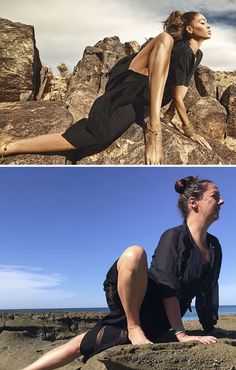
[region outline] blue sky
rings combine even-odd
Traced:
[[[61,62],[66,62],[71,72],[81,58],[86,45],[94,46],[98,41],[110,36],[118,36],[122,42],[137,40],[142,45],[148,37],[154,37],[162,31],[162,22],[173,10],[188,11],[198,11],[206,15],[212,27],[212,38],[204,43],[201,47],[204,53],[203,64],[215,70],[235,70],[236,53],[235,0],[212,0],[208,1],[202,0],[168,0],[164,1],[148,0],[70,0],[0,0],[1,12],[1,17],[17,22],[34,25],[37,46],[39,50],[42,63],[53,69],[54,73],[58,73],[56,66]]]
[[[115,261],[126,247],[132,244],[140,244],[146,249],[149,262],[162,232],[166,229],[182,223],[177,207],[177,194],[174,190],[174,183],[178,178],[190,175],[198,175],[204,178],[210,178],[217,184],[225,201],[218,221],[212,225],[209,231],[217,236],[221,242],[224,256],[220,282],[220,304],[236,304],[236,245],[235,224],[236,202],[236,167],[230,167],[131,167],[124,168],[100,167],[75,168],[69,167],[60,168],[46,167],[36,168],[32,167],[10,168],[0,167],[1,196],[0,219],[1,231],[0,235],[1,249],[0,272],[0,309],[15,308],[90,307],[105,306],[102,284],[109,266]]]

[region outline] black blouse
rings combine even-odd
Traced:
[[[219,303],[218,288],[218,280],[221,266],[222,254],[220,245],[218,239],[214,236],[208,233],[207,238],[210,251],[210,265],[207,269],[203,262],[198,248],[196,245],[186,224],[184,224],[168,230],[164,232],[154,253],[149,271],[149,277],[157,283],[162,299],[175,296],[179,299],[181,310],[185,312],[186,308],[190,308],[192,299],[196,296],[196,308],[199,319],[205,331],[213,330],[218,318],[218,307]]]
[[[172,49],[171,54],[170,65],[167,79],[164,91],[163,104],[164,105],[172,99],[172,87],[180,85],[188,87],[190,83],[192,77],[196,71],[202,59],[203,53],[199,48],[196,54],[196,58],[190,46],[189,40],[184,39],[175,43]]]

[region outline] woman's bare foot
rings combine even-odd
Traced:
[[[132,344],[135,345],[139,345],[152,344],[152,342],[146,338],[146,337],[143,331],[140,326],[136,326],[128,329],[128,337]]]
[[[2,135],[4,136],[0,136],[0,153],[1,159],[6,156],[7,156],[8,145],[13,141],[13,138],[11,136],[7,135]]]

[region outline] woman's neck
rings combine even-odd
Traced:
[[[202,249],[208,248],[207,241],[207,232],[208,226],[204,223],[199,220],[195,220],[190,217],[187,220],[187,225],[189,229],[192,236],[192,237],[199,248]]]
[[[190,40],[189,38],[189,43],[190,47],[192,50],[195,56],[196,56],[197,52],[199,49],[202,43],[202,40],[198,40],[191,38]]]

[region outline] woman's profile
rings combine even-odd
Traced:
[[[216,185],[210,180],[190,176],[176,181],[175,189],[179,194],[178,205],[184,220],[183,224],[166,230],[162,235],[153,256],[150,268],[148,270],[146,253],[142,247],[137,245],[128,247],[108,271],[104,284],[104,288],[110,313],[101,320],[91,329],[86,333],[80,334],[65,344],[47,353],[23,370],[47,370],[54,369],[67,364],[82,354],[85,361],[95,354],[115,345],[129,343],[139,345],[143,345],[153,342],[157,342],[160,335],[172,328],[178,341],[183,343],[192,341],[209,345],[217,342],[215,335],[228,333],[222,329],[215,327],[218,317],[219,294],[218,289],[218,280],[220,272],[222,255],[221,247],[218,239],[207,231],[209,226],[219,218],[220,209],[224,202]],[[196,298],[196,308],[199,319],[205,333],[199,336],[193,335],[184,328],[182,317],[190,307],[193,298]]]
[[[187,115],[184,100],[191,78],[202,60],[202,54],[200,47],[203,41],[210,39],[211,35],[211,29],[205,16],[198,12],[189,12],[182,14],[178,11],[173,11],[164,23],[164,31],[147,43],[138,53],[132,54],[122,59],[111,69],[104,94],[95,100],[87,118],[81,119],[70,127],[63,133],[48,134],[26,139],[14,141],[11,137],[1,136],[0,141],[0,153],[2,157],[14,154],[25,153],[54,152],[92,149],[98,151],[107,147],[126,131],[134,122],[146,124],[145,146],[146,164],[164,164],[164,155],[160,116],[161,107],[166,105],[172,101],[171,110],[176,109],[182,123],[183,132],[193,140],[210,149],[208,142],[200,135],[196,133]]]

